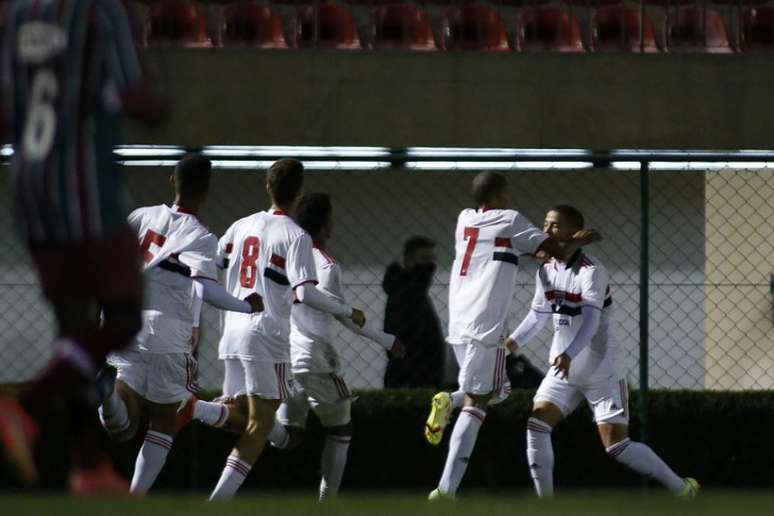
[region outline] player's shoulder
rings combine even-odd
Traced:
[[[313,253],[315,260],[316,264],[320,267],[326,269],[333,269],[338,267],[336,260],[326,251],[316,246],[313,249]]]
[[[157,205],[145,206],[137,208],[130,213],[129,218],[132,219],[136,219],[146,217],[156,218],[156,217],[169,211],[169,207],[164,204]]]
[[[607,270],[603,263],[597,258],[595,256],[582,252],[579,258],[579,262],[578,262],[580,273],[590,273],[594,271],[599,271],[607,273]]]

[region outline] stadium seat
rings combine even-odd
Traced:
[[[641,11],[639,7],[631,6],[615,6],[597,9],[592,13],[590,50],[594,52],[641,52],[640,31],[640,21]],[[653,22],[646,12],[643,25],[644,39],[644,52],[649,53],[658,52]]]
[[[520,10],[517,17],[514,41],[514,50],[522,52],[539,52],[543,51],[562,52],[583,52],[584,50],[579,23],[575,17],[569,15],[567,10],[560,7],[549,6],[547,7],[526,7]]]
[[[193,48],[207,48],[213,46],[207,32],[206,17],[201,8],[194,3],[181,0],[165,0],[165,1],[151,5],[147,11],[145,27],[145,45],[160,46],[179,46]]]
[[[728,53],[732,52],[721,15],[715,10],[691,6],[667,10],[667,15],[665,19],[665,48],[670,52]]]
[[[774,52],[774,7],[770,6],[764,6],[760,7],[746,9],[742,16],[741,37],[741,50],[744,52]]]
[[[360,42],[353,16],[351,11],[343,5],[333,4],[324,4],[317,6],[307,6],[299,7],[293,23],[293,42],[296,47],[303,48],[321,48],[345,50],[360,49]]]
[[[431,26],[426,11],[409,4],[395,4],[393,5],[384,5],[373,9],[371,13],[371,26],[372,44],[374,49],[386,49],[433,50],[437,49]]]
[[[283,33],[282,20],[279,14],[269,6],[252,3],[238,3],[225,6],[222,10],[218,28],[219,42],[222,46],[245,46],[259,48],[273,48],[277,49],[288,48]]]
[[[477,4],[469,4],[447,10],[442,21],[442,47],[447,50],[509,51],[507,32],[505,26],[497,11],[487,5]]]

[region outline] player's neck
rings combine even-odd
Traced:
[[[187,199],[183,199],[178,196],[175,199],[174,205],[177,206],[180,212],[194,215],[198,214],[200,207],[200,203],[192,200]]]
[[[286,215],[290,216],[292,211],[290,206],[284,205],[279,205],[275,203],[273,203],[270,208],[270,211],[274,212],[276,214],[282,215]]]

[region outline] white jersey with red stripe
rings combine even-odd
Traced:
[[[570,346],[581,326],[581,310],[589,308],[601,311],[599,327],[589,343],[572,361],[570,375],[573,384],[583,384],[602,378],[613,377],[618,378],[622,377],[618,354],[618,344],[616,336],[616,322],[613,315],[612,299],[607,270],[598,260],[578,250],[566,264],[555,259],[541,265],[536,274],[536,287],[531,309],[537,312],[553,314],[554,333],[549,359],[550,364]]]
[[[503,344],[506,320],[515,291],[519,255],[534,254],[547,235],[533,225],[517,211],[508,209],[495,209],[487,210],[465,209],[459,214],[455,234],[455,257],[450,276],[449,299],[449,329],[448,342],[452,344],[464,344],[475,342],[488,346]]]
[[[291,308],[294,301],[293,288],[308,282],[317,283],[311,237],[290,217],[280,210],[271,210],[250,215],[233,223],[220,240],[218,247],[219,264],[226,269],[225,288],[235,297],[243,299],[255,291],[263,297],[264,311],[254,314],[227,312],[223,314],[223,331],[219,346],[219,356],[223,359],[227,358],[279,362],[290,362],[289,340]]]
[[[177,353],[190,351],[190,340],[193,317],[192,309],[193,299],[192,277],[217,279],[216,263],[217,239],[194,215],[183,211],[177,206],[162,205],[143,207],[132,212],[127,220],[136,233],[143,252],[145,288],[143,306],[143,328],[135,340],[136,349],[156,353]]]

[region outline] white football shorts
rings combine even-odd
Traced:
[[[458,379],[460,389],[469,394],[483,395],[493,393],[493,397],[489,404],[494,404],[507,398],[511,391],[511,387],[506,372],[506,357],[508,352],[506,348],[501,346],[492,347],[473,342],[469,344],[456,344],[452,345],[460,369]]]
[[[305,428],[308,413],[310,409],[315,412],[323,427],[334,427],[346,425],[351,421],[351,406],[353,398],[351,392],[342,378],[332,373],[299,373],[295,376],[297,388],[293,395],[283,403],[278,412],[278,419],[283,425]]]
[[[534,401],[547,401],[557,406],[565,417],[572,413],[581,401],[585,398],[589,405],[596,423],[627,424],[629,420],[628,387],[625,379],[614,376],[604,379],[593,381],[587,384],[578,384],[572,383],[555,375],[556,369],[552,366],[541,383],[534,397]]]
[[[290,363],[286,362],[260,361],[235,358],[224,359],[225,373],[223,388],[223,398],[235,398],[239,396],[255,396],[269,400],[285,400],[292,394],[294,381]]]
[[[161,404],[170,404],[182,402],[190,398],[198,389],[196,383],[197,363],[194,357],[188,353],[152,353],[135,350],[123,350],[125,351],[111,353],[107,362],[116,367],[117,371],[117,379],[125,383],[140,396],[151,402]]]

